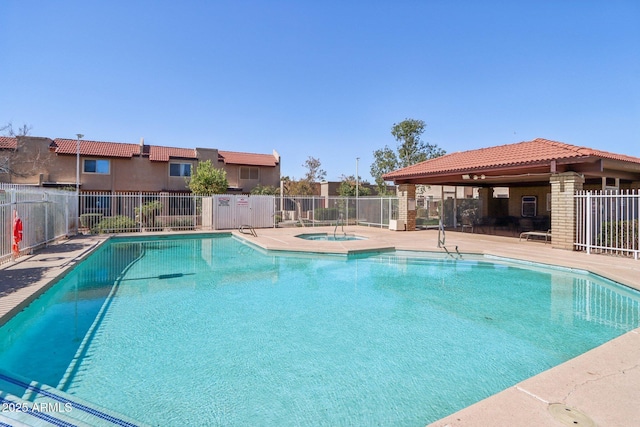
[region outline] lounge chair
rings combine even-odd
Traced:
[[[545,243],[549,241],[551,238],[551,231],[550,229],[547,231],[528,231],[520,233],[520,237],[519,240],[520,240],[524,237],[526,237],[527,242],[531,237],[544,237],[545,239]]]

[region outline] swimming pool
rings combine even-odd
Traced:
[[[477,258],[461,260],[410,252],[369,253],[350,256],[263,252],[229,236],[200,238],[186,237],[151,241],[138,238],[112,239],[50,290],[0,329],[0,366],[7,371],[48,384],[150,424],[171,425],[424,425],[562,362],[638,326],[640,294],[592,275],[560,269],[545,269],[505,260]]]

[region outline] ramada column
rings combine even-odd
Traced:
[[[491,208],[490,203],[492,199],[493,188],[489,187],[482,187],[478,189],[478,196],[480,200],[480,205],[481,211],[479,212],[478,219],[485,218],[489,217],[489,213]]]
[[[577,219],[576,217],[575,192],[583,190],[584,177],[578,173],[572,172],[567,172],[552,175],[550,179],[551,189],[551,218],[552,240],[552,247],[569,250],[574,250],[576,223]]]
[[[398,220],[404,221],[407,231],[416,231],[416,188],[415,184],[401,184],[397,186],[397,193],[399,200],[399,209]]]

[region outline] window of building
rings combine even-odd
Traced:
[[[170,172],[170,176],[181,177],[187,177],[191,176],[191,163],[169,163]]]
[[[110,173],[110,161],[103,159],[85,159],[84,161],[83,172],[85,173],[108,174]]]
[[[240,167],[240,179],[247,180],[258,180],[259,178],[259,168],[257,167]]]
[[[535,217],[537,213],[537,200],[536,196],[522,196],[522,217]]]
[[[105,216],[109,215],[111,211],[111,197],[107,196],[93,195],[86,194],[80,199],[84,201],[83,212],[86,214],[99,213]]]

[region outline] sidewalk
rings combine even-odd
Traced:
[[[0,326],[7,322],[12,316],[21,310],[52,285],[70,269],[85,257],[98,245],[108,238],[104,236],[86,236],[80,235],[71,239],[42,248],[31,255],[20,256],[15,262],[11,262],[0,265]]]

